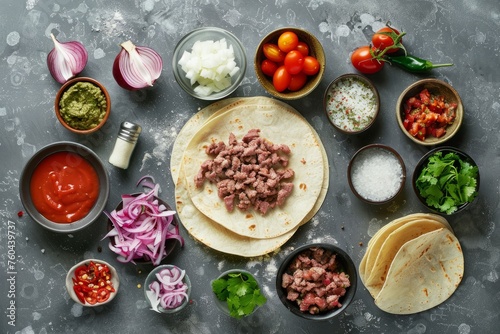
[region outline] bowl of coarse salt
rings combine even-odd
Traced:
[[[388,146],[380,144],[371,144],[360,149],[353,155],[348,166],[347,174],[349,185],[353,193],[360,199],[371,204],[383,204],[387,203],[393,199],[400,193],[404,186],[406,178],[406,171],[404,162],[400,155],[392,148]]]
[[[380,109],[380,99],[378,91],[373,83],[367,77],[357,74],[345,74],[338,77],[330,83],[324,94],[324,109],[327,117],[331,124],[338,130],[346,134],[358,134],[366,130],[374,124]]]

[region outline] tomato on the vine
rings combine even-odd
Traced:
[[[286,90],[290,84],[292,78],[291,74],[287,71],[284,65],[281,65],[276,71],[273,76],[273,84],[275,88],[278,92],[282,92]]]
[[[296,50],[292,50],[286,54],[284,61],[284,65],[286,69],[289,73],[293,75],[297,74],[302,71],[302,70],[304,66],[304,56],[300,52]]]
[[[291,52],[289,51],[295,50],[299,42],[298,36],[293,32],[291,31],[286,31],[279,36],[278,41],[278,45],[279,49],[286,53]]]
[[[279,49],[278,45],[270,43],[267,43],[263,45],[263,52],[266,58],[274,62],[278,63],[283,62],[285,57],[286,53]]]
[[[301,89],[305,84],[307,81],[307,75],[303,72],[298,72],[300,73],[291,76],[291,80],[288,86],[288,90],[293,91],[297,91]]]
[[[314,75],[318,73],[320,69],[320,65],[318,61],[315,57],[310,56],[306,56],[304,59],[304,63],[302,71],[304,73],[307,75]]]
[[[383,60],[376,59],[373,54],[374,50],[369,46],[363,46],[358,48],[352,53],[351,58],[351,62],[356,69],[362,73],[367,74],[371,74],[375,73],[379,71],[383,68],[384,64]]]
[[[264,59],[261,64],[261,69],[264,74],[268,76],[272,77],[279,66],[274,62],[268,59]]]
[[[382,51],[385,49],[394,45],[395,41],[400,43],[402,42],[400,38],[399,41],[395,40],[402,34],[397,30],[388,26],[387,26],[378,30],[372,37],[372,44],[375,49]],[[396,46],[398,47],[387,49],[386,53],[392,53],[397,52],[400,48],[397,44]]]
[[[309,47],[307,43],[300,41],[299,42],[296,48],[296,50],[297,50],[302,53],[304,57],[308,56],[309,54]]]

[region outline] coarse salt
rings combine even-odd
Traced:
[[[373,148],[361,152],[356,156],[351,169],[351,181],[354,188],[360,196],[370,201],[379,202],[387,200],[396,195],[401,185],[403,178],[403,169],[398,159],[393,153],[381,148]]]
[[[332,85],[327,92],[326,103],[326,107],[327,115],[335,126],[345,131],[352,132],[361,131],[371,124],[377,112],[377,99],[375,94],[371,87],[364,82],[356,78],[352,78],[346,77]]]

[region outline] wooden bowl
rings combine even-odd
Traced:
[[[291,27],[285,27],[273,31],[266,35],[259,44],[256,50],[254,60],[254,66],[257,78],[266,91],[273,96],[285,100],[295,100],[306,96],[312,92],[320,83],[324,74],[326,63],[324,51],[322,46],[318,39],[308,31],[302,29]],[[309,55],[314,56],[318,61],[320,65],[320,71],[315,75],[310,77],[302,89],[293,92],[286,90],[282,92],[278,92],[274,87],[272,82],[272,78],[265,75],[261,69],[261,64],[265,57],[262,50],[263,45],[267,43],[272,43],[277,44],[278,39],[281,34],[288,31],[291,31],[298,35],[299,40],[308,44],[309,48]]]
[[[444,143],[453,137],[458,131],[462,123],[464,110],[461,99],[457,91],[449,84],[441,80],[433,78],[428,78],[417,81],[406,88],[400,95],[396,104],[396,116],[398,124],[403,133],[411,140],[419,145],[432,146]],[[405,117],[404,104],[410,98],[418,95],[423,89],[427,89],[431,95],[440,95],[444,96],[446,102],[457,104],[456,111],[456,117],[452,124],[448,125],[446,129],[446,133],[442,136],[438,138],[427,135],[425,140],[421,140],[411,135],[406,129],[403,122]]]

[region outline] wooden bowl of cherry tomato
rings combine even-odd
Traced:
[[[426,146],[432,146],[444,143],[453,137],[458,131],[462,123],[463,117],[463,105],[459,94],[451,85],[441,80],[433,78],[428,78],[417,81],[406,88],[400,95],[396,104],[396,116],[398,124],[405,135],[415,143]]]
[[[318,86],[322,79],[326,64],[324,51],[322,45],[314,35],[302,29],[290,27],[284,27],[271,32],[262,39],[256,50],[254,61],[254,66],[257,78],[266,91],[273,96],[285,100],[292,100],[301,98],[309,94]]]
[[[91,307],[100,306],[109,303],[117,294],[120,282],[116,269],[108,263],[102,260],[96,259],[88,259],[75,264],[68,272],[66,278],[66,287],[69,295],[75,302],[81,305]]]

